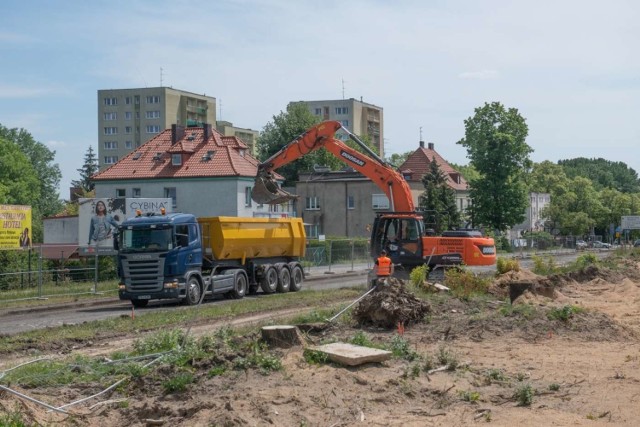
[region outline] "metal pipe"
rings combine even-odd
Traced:
[[[361,300],[376,289],[375,285],[368,291],[360,297],[354,301],[330,319],[327,319],[328,322],[332,322],[334,320],[338,317],[348,309]]]

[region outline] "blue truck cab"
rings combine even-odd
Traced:
[[[135,307],[145,307],[150,300],[159,299],[180,299],[189,304],[198,303],[203,290],[203,279],[201,274],[203,258],[202,242],[199,225],[195,216],[191,214],[175,213],[163,215],[140,215],[126,220],[120,224],[117,242],[118,256],[119,296],[120,300],[130,300]]]

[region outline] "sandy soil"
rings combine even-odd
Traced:
[[[343,426],[362,425],[385,426],[463,426],[488,423],[496,426],[587,425],[597,424],[637,426],[640,413],[640,281],[637,276],[638,266],[632,263],[625,274],[596,270],[577,275],[540,278],[526,271],[496,280],[493,288],[498,295],[513,282],[534,282],[554,287],[552,298],[526,291],[510,309],[497,299],[464,301],[451,298],[433,299],[428,322],[407,326],[403,337],[422,358],[420,362],[398,358],[382,363],[350,368],[331,364],[309,364],[304,360],[302,347],[274,351],[284,363],[284,370],[265,375],[256,370],[232,371],[212,378],[197,370],[197,381],[182,393],[164,394],[158,376],[173,374],[170,366],[160,367],[157,375],[137,379],[111,393],[73,408],[70,415],[60,415],[6,392],[0,392],[0,411],[11,413],[19,409],[24,419],[36,425],[120,426],[124,425],[209,426]],[[389,343],[399,331],[379,328],[339,325],[308,336],[310,342],[348,340],[362,329],[374,342]],[[93,388],[67,388],[19,390],[53,405],[60,405],[96,392]],[[130,345],[133,336],[119,342],[99,343],[82,350],[92,355],[105,354]],[[424,360],[432,359],[431,368],[440,367],[438,356],[447,353],[457,360],[457,369],[427,373]],[[570,305],[585,308],[565,320],[549,319],[549,312]],[[515,393],[533,392],[530,405],[520,405]],[[516,307],[524,303],[535,309],[519,311]],[[221,325],[211,325],[196,331],[200,334]]]

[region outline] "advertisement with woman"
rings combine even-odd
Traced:
[[[101,248],[100,252],[113,249],[113,238],[117,231],[118,224],[125,218],[125,200],[121,198],[97,198],[95,199],[80,199],[79,220],[79,237],[80,245],[89,248]]]

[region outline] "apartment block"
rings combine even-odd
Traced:
[[[98,154],[100,171],[116,163],[125,156],[174,124],[181,126],[202,126],[206,123],[216,123],[216,98],[166,87],[154,87],[152,88],[122,89],[112,89],[98,90]]]
[[[256,143],[259,136],[259,132],[251,129],[237,127],[233,125],[233,123],[226,121],[216,121],[216,128],[218,132],[225,136],[234,136],[240,139],[248,146],[251,153],[254,157],[257,157],[257,147]]]
[[[383,108],[378,106],[351,98],[350,99],[311,101],[301,101],[293,102],[290,104],[303,103],[307,105],[311,113],[319,117],[321,121],[332,120],[338,121],[351,132],[362,137],[367,136],[370,140],[373,146],[379,150],[380,157],[384,157],[384,141]],[[336,137],[344,140],[348,139],[347,133],[337,132]]]

